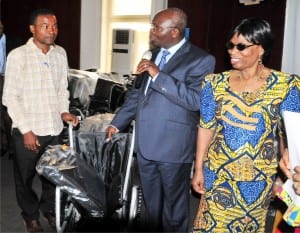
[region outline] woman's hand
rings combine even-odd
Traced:
[[[199,170],[195,171],[192,181],[192,186],[195,192],[199,193],[200,194],[204,194],[205,192],[205,185],[204,181],[205,183],[204,177],[203,170]]]
[[[285,150],[279,163],[279,165],[281,169],[286,176],[288,178],[293,180],[293,188],[294,190],[297,195],[300,195],[300,165],[299,165],[294,168],[294,172],[293,175],[290,167],[288,149],[285,149]]]
[[[279,162],[279,166],[285,176],[290,179],[291,178],[292,178],[291,166],[290,164],[289,157],[289,153],[288,149],[285,149]]]
[[[283,153],[282,156],[282,157],[279,163],[279,166],[283,173],[287,178],[292,178],[292,173],[290,169],[291,169],[289,161],[289,158],[288,149],[286,148]]]
[[[296,166],[294,169],[295,173],[292,175],[293,183],[293,187],[295,191],[296,194],[299,195],[300,195],[300,165]]]

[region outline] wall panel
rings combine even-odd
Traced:
[[[168,0],[168,7],[180,7],[187,12],[189,21],[188,25],[191,29],[191,33],[190,40],[197,45],[203,48],[216,56],[217,60],[216,68],[216,72],[219,72],[229,68],[227,53],[225,49],[228,34],[232,27],[236,25],[241,19],[252,16],[264,18],[270,22],[275,30],[276,38],[273,50],[271,54],[271,58],[266,66],[276,69],[281,69],[281,63],[283,43],[285,12],[286,0],[265,0],[258,5],[251,5],[247,6],[240,4],[238,0],[174,0]]]
[[[81,0],[1,0],[1,16],[5,28],[5,32],[7,36],[8,49],[10,50],[26,42],[31,35],[29,28],[29,16],[32,10],[39,8],[48,8],[53,10],[57,15],[59,27],[59,34],[56,42],[67,50],[70,68],[79,68],[80,46],[80,16]]]

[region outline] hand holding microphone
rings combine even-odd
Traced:
[[[152,52],[150,50],[146,50],[148,51],[145,51],[142,57],[142,59],[149,60],[151,60],[152,56]]]
[[[146,77],[148,78],[149,75],[147,71],[148,70],[145,70],[147,65],[146,62],[146,61],[150,61],[152,56],[152,52],[148,50],[144,53],[140,62],[137,67],[137,74],[131,74],[136,77],[135,78],[133,86],[137,89],[139,89],[141,86],[142,82],[145,76]]]
[[[144,74],[142,73],[147,72],[149,76],[154,77],[159,71],[158,67],[151,61],[152,54],[151,51],[146,51],[143,55],[141,60],[137,67],[137,74]]]

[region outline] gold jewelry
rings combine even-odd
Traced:
[[[266,83],[264,83],[260,88],[255,91],[251,91],[249,90],[247,84],[242,92],[240,93],[242,97],[247,103],[251,103],[255,101],[255,100],[263,97],[266,85]],[[261,68],[259,73],[260,74],[255,76],[255,80],[258,81],[262,80],[263,78],[264,65],[262,64],[260,64]],[[241,72],[238,76],[238,77],[241,81]]]
[[[265,84],[256,91],[254,92],[249,92],[243,91],[241,94],[243,99],[248,103],[253,103],[255,100],[260,99],[262,98],[264,94]]]

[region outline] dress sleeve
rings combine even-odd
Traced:
[[[215,111],[216,109],[216,103],[213,91],[211,75],[205,79],[205,80],[202,85],[202,89],[200,95],[200,120],[199,124],[201,128],[205,128],[210,129],[214,127],[216,123]]]
[[[282,103],[281,106],[280,112],[282,113],[282,111],[300,112],[300,77],[296,75],[291,75],[291,76],[288,82],[288,90],[287,94]]]

